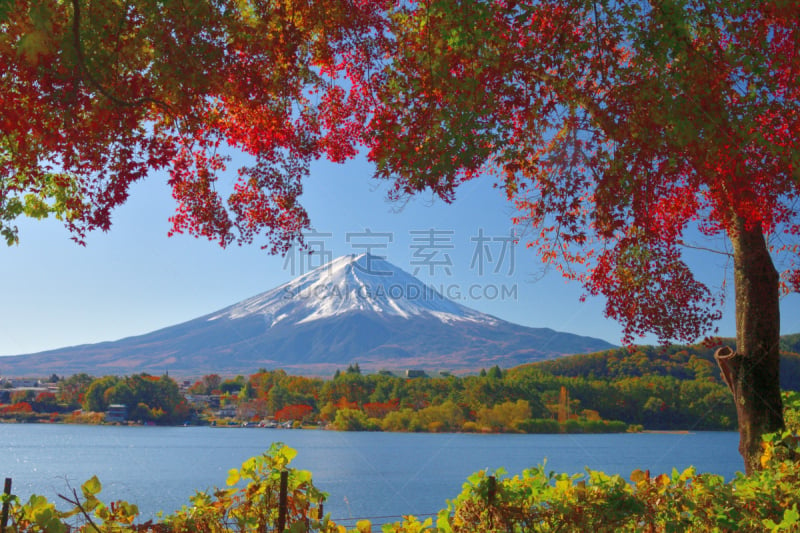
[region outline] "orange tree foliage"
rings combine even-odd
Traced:
[[[36,402],[41,403],[51,403],[55,401],[56,397],[54,393],[45,391],[37,394],[35,400]]]
[[[385,418],[388,413],[396,411],[399,409],[399,400],[395,398],[385,402],[372,402],[364,403],[362,407],[364,411],[369,418]]]
[[[32,413],[33,409],[30,403],[26,402],[18,402],[6,406],[0,407],[0,413],[7,414],[15,414]]]
[[[314,410],[312,406],[301,404],[292,404],[284,407],[276,412],[274,416],[275,419],[281,421],[296,420],[301,421]]]

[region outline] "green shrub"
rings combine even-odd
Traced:
[[[784,414],[786,429],[796,435],[800,435],[800,392],[794,391],[783,391]]]
[[[560,433],[560,426],[556,420],[550,419],[527,419],[517,424],[517,428],[522,432],[536,434],[551,434]]]
[[[408,407],[400,410],[388,413],[381,422],[382,428],[385,431],[408,432],[418,432],[424,429],[416,412]]]
[[[190,499],[191,504],[155,523],[134,524],[138,515],[138,509],[135,505],[119,501],[107,505],[98,498],[103,486],[95,476],[82,485],[80,495],[74,490],[70,503],[75,507],[66,512],[58,511],[54,505],[42,496],[32,495],[27,503],[21,504],[16,497],[4,498],[10,502],[10,523],[6,528],[6,533],[127,533],[140,532],[163,533],[196,533],[277,532],[281,478],[282,472],[287,472],[287,499],[285,524],[288,532],[344,533],[344,528],[336,525],[328,517],[318,518],[318,506],[328,497],[313,486],[311,472],[287,468],[297,451],[277,442],[265,454],[246,460],[240,469],[232,469],[228,474],[227,488],[197,493]]]
[[[582,428],[584,433],[624,433],[627,429],[628,425],[623,422],[619,421],[593,420],[582,421]]]
[[[693,468],[653,476],[648,471],[635,470],[628,479],[587,469],[585,474],[570,475],[547,472],[544,464],[508,478],[502,470],[490,475],[484,470],[470,476],[461,493],[439,513],[435,526],[430,518],[422,522],[410,515],[402,521],[382,526],[385,533],[437,533],[617,532],[688,533],[723,532],[800,532],[800,463],[796,436],[788,432],[766,436],[764,444],[763,470],[746,477],[741,473],[727,483],[721,475],[697,474]],[[226,489],[195,493],[189,505],[155,523],[134,524],[139,513],[135,505],[124,502],[102,503],[97,496],[101,491],[101,483],[95,476],[74,492],[73,509],[63,513],[41,496],[34,495],[23,505],[14,497],[3,497],[12,505],[7,533],[131,533],[231,533],[276,532],[281,472],[288,472],[286,527],[289,533],[348,533],[347,529],[325,518],[318,518],[318,506],[327,496],[314,487],[310,472],[288,468],[297,452],[281,444],[274,444],[267,453],[247,460],[240,469],[230,470]],[[350,533],[372,532],[369,522],[360,521]]]
[[[562,531],[577,532],[723,532],[800,531],[800,468],[794,436],[787,434],[769,436],[765,442],[764,470],[749,476],[739,475],[728,483],[719,475],[697,474],[693,468],[655,476],[641,470],[633,471],[629,482],[617,475],[611,476],[592,470],[572,476],[547,472],[543,466],[524,471],[521,475],[509,478],[498,472],[495,478],[482,471],[470,477],[461,494],[439,513],[436,530],[443,533],[510,533]],[[406,531],[395,527],[394,532]]]
[[[341,431],[375,431],[380,430],[379,420],[375,419],[370,419],[363,410],[355,409],[348,409],[346,408],[337,410],[333,425],[335,428]]]

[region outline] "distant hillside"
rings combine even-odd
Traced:
[[[781,337],[781,342],[780,346],[782,352],[788,352],[798,354],[800,354],[800,332],[795,334],[786,335]]]
[[[711,348],[699,345],[649,346],[639,346],[632,352],[625,348],[617,348],[589,354],[580,354],[523,365],[514,370],[537,369],[557,376],[594,378],[613,380],[632,377],[655,376],[670,376],[682,380],[690,380],[712,375],[716,380],[721,380],[720,371],[713,357],[717,347]],[[800,390],[800,333],[781,337],[781,388],[785,390]],[[733,339],[724,339],[724,343],[733,346]]]

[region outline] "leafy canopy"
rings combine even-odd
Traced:
[[[382,3],[335,0],[309,3],[226,0],[170,1],[3,0],[0,6],[0,127],[0,231],[10,244],[19,239],[13,221],[22,214],[41,217],[53,214],[63,219],[80,242],[89,229],[109,229],[111,209],[126,201],[130,185],[155,170],[166,170],[178,208],[172,220],[174,233],[186,231],[226,244],[264,238],[272,252],[285,250],[309,223],[306,212],[297,202],[310,162],[322,156],[338,162],[354,154],[353,122],[366,114],[365,99],[352,81],[345,90],[340,78],[373,62],[382,26]],[[233,149],[251,156],[252,164],[239,169],[234,183],[218,183]],[[231,190],[227,199],[218,190]]]
[[[729,235],[743,228],[764,230],[773,253],[785,253],[784,290],[798,289],[796,203],[798,194],[799,84],[800,5],[795,2],[671,1],[650,3],[571,0],[554,2],[468,1],[446,0],[397,10],[392,29],[399,45],[377,91],[380,103],[370,124],[369,147],[380,178],[393,179],[399,196],[430,188],[449,200],[460,182],[491,172],[519,210],[516,221],[528,230],[529,245],[570,279],[582,281],[589,294],[607,296],[606,314],[623,322],[626,339],[652,331],[662,339],[692,340],[713,328],[721,298],[696,279],[683,258],[686,246],[694,246],[691,235]]]
[[[111,209],[125,201],[130,184],[154,170],[166,169],[178,207],[172,219],[174,232],[188,231],[225,244],[263,239],[272,252],[284,250],[310,223],[298,200],[311,160],[322,157],[341,163],[364,147],[380,178],[392,181],[394,198],[429,190],[450,201],[460,183],[491,172],[519,211],[516,219],[543,260],[584,285],[588,294],[607,296],[606,313],[624,324],[626,340],[651,331],[662,339],[692,340],[714,328],[721,297],[695,278],[683,256],[694,235],[725,235],[757,229],[768,235],[771,252],[784,258],[783,289],[798,290],[796,202],[798,189],[800,3],[788,1],[672,0],[650,3],[602,0],[517,1],[513,0],[402,2],[355,0],[280,1],[202,0],[197,2],[82,0],[0,2],[0,125],[0,231],[10,243],[18,238],[12,221],[20,215],[62,217],[80,240],[90,228],[109,229]],[[253,164],[239,169],[235,183],[219,183],[231,149],[250,155]]]

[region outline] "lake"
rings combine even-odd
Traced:
[[[56,494],[67,494],[68,486],[76,488],[95,473],[103,484],[102,500],[124,499],[138,505],[143,517],[151,518],[160,510],[171,512],[185,504],[195,491],[225,486],[228,469],[238,468],[245,459],[264,452],[272,442],[283,442],[299,451],[291,466],[312,471],[315,485],[330,495],[324,509],[336,521],[351,527],[355,519],[368,518],[375,524],[400,520],[402,514],[433,515],[446,506],[446,500],[458,495],[467,477],[476,470],[504,468],[511,476],[547,460],[547,470],[579,474],[587,467],[628,478],[633,469],[648,469],[654,474],[694,466],[700,471],[720,474],[729,480],[743,465],[737,450],[738,432],[701,432],[682,434],[538,435],[417,434],[204,427],[129,427],[31,424],[2,424],[0,477],[13,477],[13,492],[26,500],[31,493],[43,494],[64,508]]]

